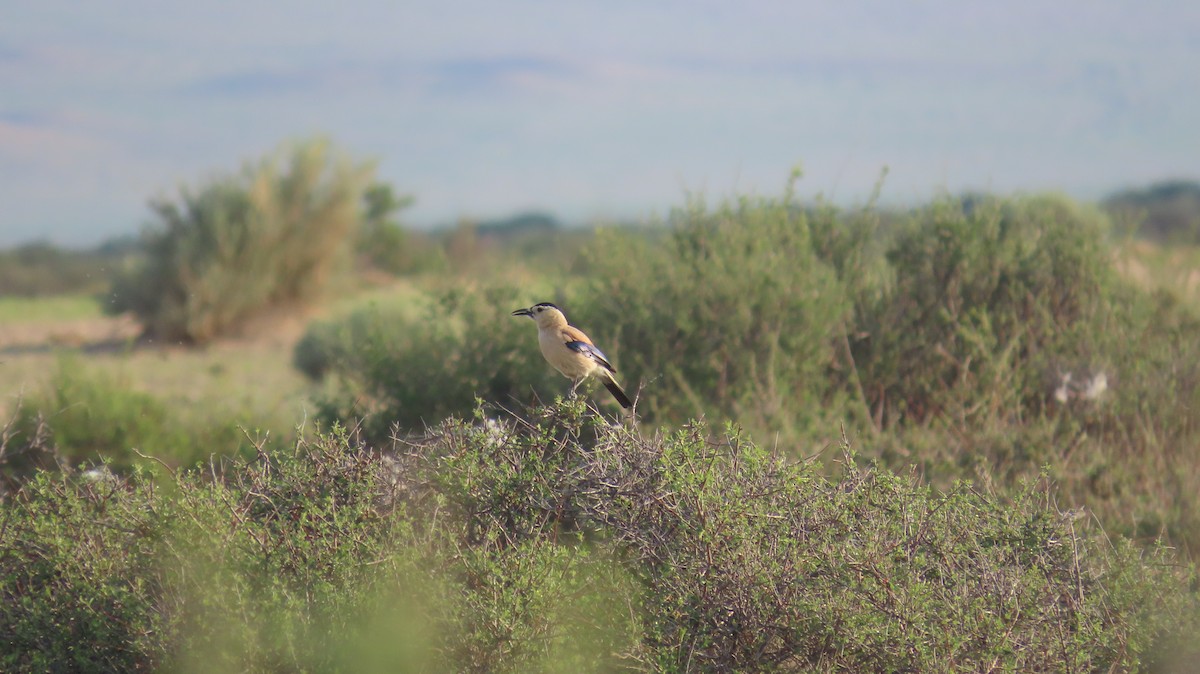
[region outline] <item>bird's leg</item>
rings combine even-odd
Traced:
[[[573,384],[570,391],[570,398],[573,399],[577,398],[578,395],[577,390],[580,384],[584,380],[580,379],[576,379],[578,380],[573,380]]]

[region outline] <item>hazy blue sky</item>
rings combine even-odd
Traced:
[[[1093,199],[1115,188],[1171,177],[1200,178],[1200,2],[1087,0],[758,2],[548,1],[403,1],[281,2],[194,0],[190,2],[19,0],[5,4],[0,27],[0,245],[40,238],[82,246],[137,229],[148,220],[147,199],[237,168],[286,139],[324,133],[357,157],[379,159],[380,176],[418,200],[404,219],[420,226],[543,208],[567,220],[659,214],[682,202],[685,191],[777,193],[793,164],[804,164],[802,190],[852,202],[867,193],[884,164],[891,168],[883,196],[905,203],[965,187],[1000,191],[1054,189]]]

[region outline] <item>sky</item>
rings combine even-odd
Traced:
[[[378,162],[378,177],[416,200],[401,220],[421,228],[544,210],[567,222],[655,218],[701,193],[711,201],[737,194],[779,195],[793,167],[804,167],[798,193],[850,204],[864,201],[886,166],[883,200],[908,204],[967,189],[1000,192],[1056,190],[1090,201],[1117,189],[1173,178],[1200,179],[1200,2],[1090,0],[764,2],[487,0],[292,2],[193,0],[189,2],[18,0],[6,4],[0,28],[0,247],[39,239],[78,248],[136,232],[152,221],[147,203],[228,173],[290,141],[324,135],[353,157]]]

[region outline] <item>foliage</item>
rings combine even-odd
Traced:
[[[878,425],[891,425],[907,419],[920,424],[934,417],[1013,416],[1046,400],[1045,381],[1059,366],[1102,365],[1107,354],[1096,349],[1101,327],[1107,316],[1115,273],[1103,250],[1104,221],[1099,214],[1057,196],[1001,199],[982,197],[964,202],[944,199],[915,214],[909,227],[900,232],[886,253],[895,280],[878,297],[859,307],[853,350],[862,386]]]
[[[378,441],[389,422],[410,433],[447,414],[467,414],[478,397],[506,405],[516,391],[554,392],[557,377],[539,358],[531,337],[504,316],[506,308],[552,298],[605,349],[628,390],[638,395],[637,415],[645,423],[674,427],[697,415],[738,424],[805,457],[828,445],[836,421],[844,421],[866,454],[899,471],[915,465],[927,481],[947,490],[959,479],[978,479],[1009,494],[1046,469],[1058,481],[1071,505],[1088,506],[1112,529],[1150,544],[1161,537],[1191,554],[1200,549],[1200,520],[1197,516],[1200,377],[1200,316],[1183,301],[1136,286],[1116,273],[1104,214],[1055,195],[944,198],[904,214],[864,209],[843,212],[825,203],[799,204],[789,189],[781,198],[741,198],[710,209],[697,201],[673,215],[669,228],[601,232],[580,264],[583,281],[554,296],[524,296],[522,302],[484,299],[483,310],[463,311],[448,302],[426,320],[384,320],[367,330],[368,316],[314,327],[295,356],[317,372],[331,356],[340,359],[337,378],[355,383],[326,412],[350,425],[370,411],[370,435]],[[499,289],[466,292],[471,297],[518,295]],[[1104,382],[1084,397],[1091,382]]]
[[[605,420],[576,401],[523,411],[523,418],[451,420],[396,455],[367,451],[339,431],[288,451],[156,480],[144,474],[104,482],[43,473],[1,506],[5,533],[0,538],[0,660],[6,671],[174,669],[186,671],[447,671],[979,671],[1132,671],[1200,628],[1194,572],[1174,565],[1166,550],[1137,551],[1121,540],[1111,544],[1085,521],[1055,510],[1043,483],[1029,484],[1010,505],[963,484],[939,494],[908,476],[847,464],[841,477],[828,479],[813,465],[788,463],[730,430],[722,434],[700,424],[647,437]]]
[[[669,238],[657,247],[621,231],[600,237],[587,259],[592,283],[576,317],[582,325],[601,326],[604,348],[621,370],[630,387],[639,391],[639,412],[647,419],[677,422],[695,415],[738,420],[757,431],[784,432],[791,438],[811,428],[828,393],[824,375],[833,362],[835,342],[848,307],[834,269],[817,255],[807,213],[796,205],[790,188],[781,198],[740,198],[710,209],[697,200],[672,215]]]
[[[301,305],[316,298],[339,264],[343,264],[358,230],[363,192],[373,169],[339,156],[327,141],[311,141],[280,150],[273,155],[244,167],[241,173],[219,177],[196,189],[182,187],[177,201],[155,200],[151,205],[159,224],[144,234],[145,259],[140,267],[116,280],[112,292],[112,312],[134,311],[149,332],[163,339],[203,342],[232,331],[252,316],[268,309]]]
[[[1200,378],[1196,369],[1200,315],[1167,294],[1154,295],[1118,277],[1105,242],[1106,218],[1059,197],[995,198],[977,197],[964,201],[942,201],[916,213],[908,227],[897,232],[886,253],[892,276],[877,296],[863,295],[856,301],[853,358],[872,420],[867,450],[897,468],[915,463],[930,482],[947,487],[960,478],[980,479],[1008,491],[1046,469],[1061,486],[1070,503],[1090,507],[1109,528],[1150,543],[1163,537],[1193,554],[1200,539],[1200,523],[1195,514],[1195,448],[1200,439],[1195,410],[1200,409]],[[1070,387],[1069,380],[1104,383],[1087,394],[1085,386]]]
[[[405,307],[370,307],[357,311],[344,320],[313,325],[295,348],[296,365],[315,380],[330,375],[338,386],[336,393],[324,400],[324,418],[359,425],[375,443],[386,439],[395,424],[401,433],[418,432],[449,415],[471,410],[479,398],[505,406],[567,390],[568,383],[544,364],[536,345],[536,332],[530,322],[511,317],[511,310],[533,303],[512,288],[498,287],[481,290],[467,288],[439,293],[424,311],[414,314]]]
[[[409,207],[414,202],[411,196],[397,196],[391,186],[385,183],[374,183],[363,191],[363,219],[357,239],[357,254],[368,266],[395,275],[441,270],[446,262],[434,243],[428,236],[408,230],[393,216],[398,212]]]
[[[41,473],[10,501],[4,503],[4,530],[0,537],[0,669],[11,672],[74,671],[78,672],[145,671],[166,656],[168,644],[163,638],[166,620],[156,602],[161,595],[156,557],[157,535],[165,523],[151,506],[160,501],[152,482],[144,481],[126,485],[114,479],[69,481],[63,474]]]
[[[180,410],[150,394],[135,390],[122,378],[85,368],[74,358],[62,358],[46,389],[25,398],[10,424],[12,451],[2,471],[11,476],[21,476],[36,467],[48,467],[60,461],[72,465],[104,463],[119,471],[126,470],[139,461],[136,452],[155,456],[176,465],[192,463],[207,456],[217,447],[223,452],[234,451],[241,443],[243,434],[235,420],[203,424],[184,421]],[[53,448],[53,457],[47,456],[46,448]]]

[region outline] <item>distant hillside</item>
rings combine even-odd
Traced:
[[[0,251],[0,296],[32,297],[96,291],[106,287],[114,270],[120,268],[129,255],[136,251],[136,238],[113,239],[93,249],[81,250],[68,249],[44,242],[35,242]]]
[[[554,217],[545,213],[531,212],[520,214],[507,218],[484,221],[479,223],[476,229],[478,236],[500,239],[510,239],[528,236],[549,235],[557,232],[562,229],[561,223]]]
[[[1163,243],[1177,243],[1200,244],[1200,183],[1193,181],[1175,180],[1156,183],[1145,188],[1124,190],[1105,199],[1102,204],[1118,221],[1136,223],[1139,236]]]

